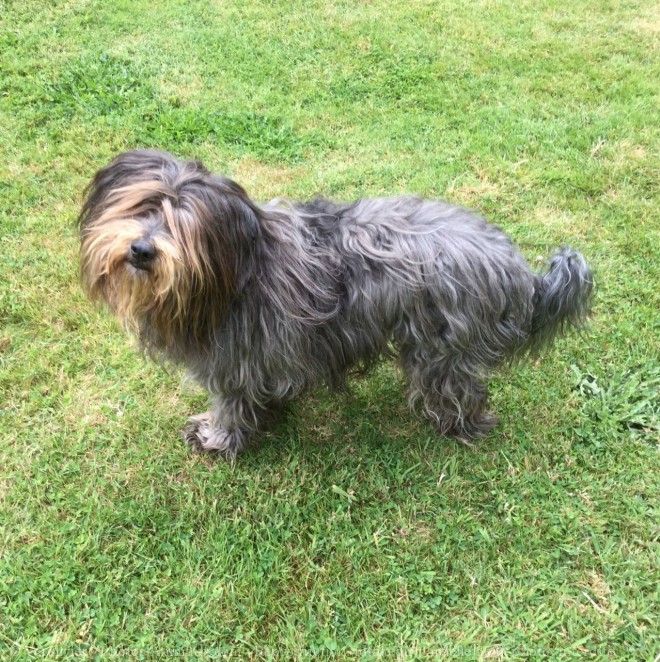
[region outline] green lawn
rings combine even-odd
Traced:
[[[0,2],[0,659],[109,659],[612,660],[654,660],[660,652],[659,488],[660,378],[659,64],[660,24],[655,2],[634,0],[397,2],[98,0]],[[590,333],[565,338],[542,358],[494,379],[491,398],[502,424],[474,450],[437,437],[429,424],[407,411],[401,377],[388,362],[346,396],[317,393],[292,406],[289,416],[234,466],[190,453],[177,436],[188,415],[205,409],[205,393],[143,358],[111,317],[87,303],[79,288],[74,221],[88,178],[118,151],[148,145],[198,159],[240,181],[255,198],[305,198],[321,193],[340,199],[413,192],[476,208],[509,232],[532,263],[566,243],[587,255],[599,284]]]

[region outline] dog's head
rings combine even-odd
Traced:
[[[157,334],[160,344],[168,345],[184,333],[190,342],[217,322],[238,290],[243,273],[253,259],[254,246],[260,229],[259,211],[240,186],[228,179],[212,175],[198,162],[181,162],[164,152],[137,150],[122,154],[98,172],[88,187],[79,220],[81,244],[81,274],[84,287],[92,299],[105,301],[125,325],[139,333],[147,327]]]

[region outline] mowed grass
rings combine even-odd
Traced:
[[[3,659],[475,659],[544,659],[653,660],[660,652],[659,548],[660,224],[658,217],[658,12],[653,2],[427,2],[152,2],[127,0],[44,2],[0,2],[0,654]],[[188,452],[177,435],[187,416],[206,408],[206,397],[181,377],[144,360],[109,315],[86,302],[78,286],[75,217],[90,175],[117,152],[138,146],[157,147],[196,159],[239,180],[255,198],[329,196],[341,199],[412,192],[475,207],[509,232],[533,264],[563,243],[582,249],[597,273],[598,291],[590,333],[563,339],[540,360],[500,375],[493,381],[492,402],[502,424],[474,450],[437,437],[430,425],[407,411],[401,377],[388,362],[344,396],[316,393],[292,406],[287,418],[233,466]]]

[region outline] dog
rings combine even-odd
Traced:
[[[409,404],[419,405],[441,434],[468,442],[487,433],[498,420],[487,411],[487,379],[497,367],[537,353],[568,326],[583,327],[589,313],[595,279],[581,254],[570,248],[559,249],[543,274],[532,271],[510,239],[500,230],[468,210],[441,201],[407,197],[363,199],[347,205],[320,199],[301,204],[277,200],[259,206],[235,181],[210,173],[199,161],[180,161],[165,151],[137,150],[123,153],[98,172],[88,186],[79,219],[82,283],[91,300],[102,300],[132,333],[148,356],[185,366],[192,377],[211,394],[211,411],[191,418],[182,436],[197,451],[215,451],[233,460],[288,402],[312,387],[344,388],[349,374],[365,371],[383,356],[395,355],[409,382]]]

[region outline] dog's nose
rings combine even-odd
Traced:
[[[130,248],[131,254],[131,261],[137,266],[143,267],[148,265],[156,256],[156,251],[154,247],[150,242],[143,240],[137,240],[132,243]]]

